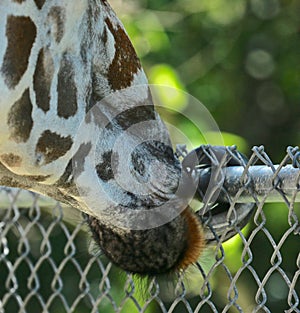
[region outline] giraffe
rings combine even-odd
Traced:
[[[182,176],[181,164],[173,151],[167,129],[154,108],[151,94],[146,77],[140,62],[123,26],[106,0],[2,0],[0,4],[0,123],[0,185],[21,188],[37,192],[71,205],[87,214],[87,220],[96,241],[106,256],[117,265],[129,272],[151,275],[165,273],[176,270],[183,270],[197,261],[205,246],[205,235],[199,217],[192,212],[185,199],[178,199],[176,194],[186,177]],[[142,125],[135,130],[135,124]],[[128,174],[132,178],[128,184]],[[117,143],[121,151],[115,148]]]

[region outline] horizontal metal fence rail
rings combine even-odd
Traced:
[[[214,247],[208,248],[204,255],[195,266],[179,276],[147,279],[141,279],[125,273],[108,262],[94,246],[84,219],[78,211],[48,198],[24,190],[0,188],[0,313],[18,312],[23,313],[102,312],[106,313],[119,312],[169,312],[181,313],[188,312],[300,312],[300,228],[299,224],[300,208],[300,181],[299,151],[297,147],[288,147],[286,155],[279,164],[275,165],[262,147],[254,147],[248,162],[241,161],[240,166],[226,167],[222,161],[217,161],[208,145],[204,150],[211,159],[214,167],[215,179],[210,194],[205,195],[203,207],[211,204],[212,199],[230,203],[230,210],[235,210],[235,204],[248,202],[257,204],[247,228],[243,232],[235,225],[238,235],[227,243],[223,244],[222,240]],[[207,185],[211,174],[209,168],[200,168],[196,171],[200,179],[200,184]],[[234,147],[227,147],[228,155],[235,154]]]

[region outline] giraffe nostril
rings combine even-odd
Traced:
[[[140,176],[144,177],[146,173],[146,168],[143,160],[141,156],[137,155],[139,154],[135,152],[133,152],[131,156],[131,161],[134,171],[138,173]]]

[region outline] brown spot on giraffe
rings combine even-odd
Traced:
[[[24,2],[25,1],[27,0],[13,0],[13,2],[20,3]]]
[[[17,142],[26,142],[30,135],[33,125],[33,120],[31,115],[32,113],[32,105],[29,93],[29,89],[26,89],[20,99],[15,102],[11,108],[8,114],[8,118],[7,122],[10,130],[10,138]]]
[[[53,76],[54,70],[53,61],[50,55],[47,55],[43,49],[41,49],[38,56],[36,67],[33,78],[33,87],[35,92],[36,98],[36,105],[40,108],[46,113],[50,108],[50,95],[51,83]]]
[[[8,153],[0,155],[0,159],[2,163],[6,166],[10,168],[13,167],[20,167],[22,162],[22,158],[19,156],[12,153]]]
[[[119,158],[117,153],[110,150],[108,151],[103,153],[102,158],[102,162],[96,165],[96,171],[99,178],[105,182],[110,181],[108,180],[114,179],[114,174],[116,173],[118,165],[118,160]]]
[[[40,10],[43,6],[45,2],[45,0],[34,0],[35,3]]]
[[[36,149],[35,151],[37,156],[42,159],[42,163],[45,164],[51,163],[52,161],[56,160],[67,153],[70,149],[73,143],[73,142],[70,136],[64,137],[63,137],[56,133],[49,131],[51,130],[47,130],[42,133],[37,143]]]
[[[87,143],[82,143],[76,152],[73,157],[68,163],[66,167],[64,172],[55,184],[55,186],[68,191],[68,193],[72,194],[74,196],[80,196],[82,191],[79,192],[79,190],[75,182],[74,181],[75,178],[84,171],[85,158],[87,157],[92,147],[91,141]]]
[[[115,40],[115,55],[113,60],[109,68],[107,76],[110,85],[114,91],[122,89],[130,86],[133,79],[134,74],[137,73],[141,66],[140,62],[132,45],[127,35],[123,29],[118,25],[116,30],[110,20],[106,17],[105,22],[113,36]]]
[[[60,69],[58,75],[57,91],[58,95],[57,112],[59,117],[62,117],[66,119],[70,117],[75,115],[77,111],[77,89],[75,81],[75,76],[74,69],[72,61],[68,58],[67,54],[64,54],[61,61],[60,65]]]
[[[53,6],[50,10],[49,14],[48,14],[51,20],[51,25],[53,25],[52,31],[53,31],[54,38],[57,43],[59,43],[63,37],[65,30],[65,18],[66,20],[65,12],[64,8],[63,8],[59,6]]]
[[[1,177],[0,178],[0,185],[10,187],[26,189],[30,189],[32,186],[33,185],[27,182],[22,182],[12,177],[8,176],[3,176]]]
[[[27,68],[31,49],[36,37],[36,27],[32,21],[29,17],[25,17],[15,16],[10,15],[7,19],[6,35],[8,42],[1,70],[5,78],[5,82],[9,88],[13,89],[19,82],[25,72]]]

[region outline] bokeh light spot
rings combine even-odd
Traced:
[[[252,11],[258,18],[263,19],[270,19],[274,17],[279,13],[280,9],[280,5],[278,1],[279,0],[251,0],[251,7]]]
[[[255,49],[248,53],[246,60],[246,70],[249,75],[256,79],[265,79],[271,76],[274,71],[275,67],[274,61],[272,55],[268,52],[264,50],[260,49]]]

